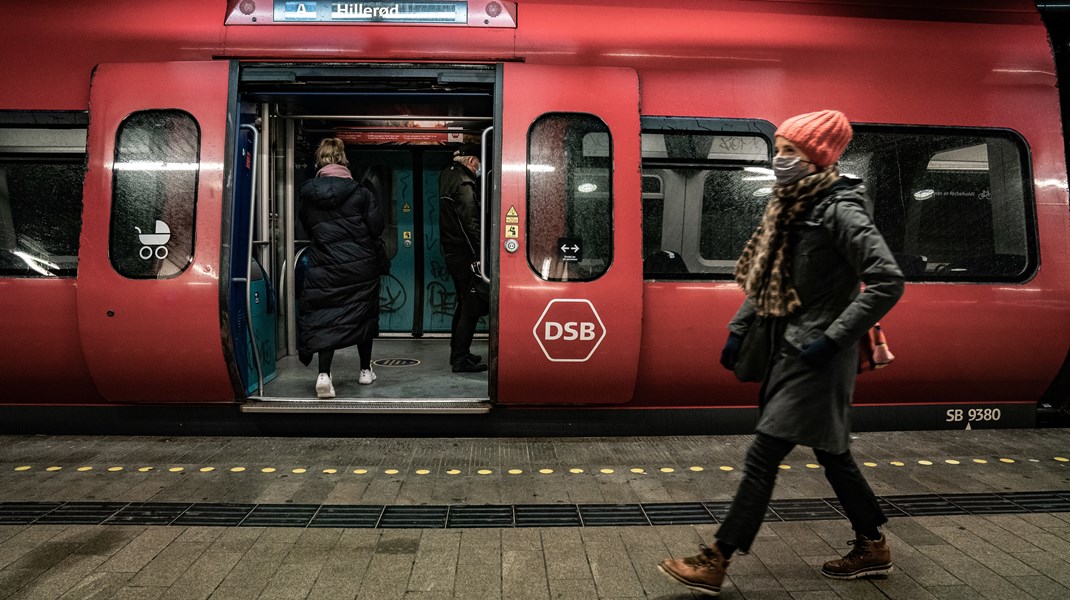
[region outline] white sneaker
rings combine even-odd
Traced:
[[[361,369],[359,374],[358,383],[364,385],[370,385],[375,381],[377,377],[372,369]]]
[[[335,397],[335,390],[330,375],[326,373],[319,373],[315,386],[318,399],[329,399]]]

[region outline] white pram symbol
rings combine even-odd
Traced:
[[[155,233],[143,234],[138,226],[134,228],[139,234],[139,242],[145,245],[140,248],[139,255],[142,259],[147,260],[151,259],[154,254],[157,259],[165,259],[168,255],[168,250],[166,246],[171,236],[169,226],[164,222],[156,219],[155,224]],[[152,246],[156,246],[155,251],[153,250]]]

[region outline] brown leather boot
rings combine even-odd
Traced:
[[[837,579],[854,579],[873,576],[886,575],[891,572],[892,568],[889,549],[884,534],[877,540],[870,540],[858,532],[855,539],[848,542],[853,547],[847,555],[840,559],[829,561],[823,565],[822,572],[826,577]]]
[[[731,561],[725,559],[716,546],[711,548],[701,544],[699,554],[695,556],[681,559],[665,559],[658,566],[659,570],[672,579],[697,592],[711,596],[719,596],[726,570]]]

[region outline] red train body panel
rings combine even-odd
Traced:
[[[0,277],[0,401],[14,403],[236,402],[245,397],[228,340],[222,275],[229,272],[228,199],[236,176],[230,155],[239,126],[233,119],[238,96],[254,88],[235,74],[251,66],[287,69],[404,65],[497,67],[494,163],[500,165],[490,209],[496,301],[490,331],[493,370],[487,396],[500,404],[597,404],[635,408],[752,407],[756,391],[716,365],[727,323],[743,296],[727,278],[679,280],[643,276],[644,135],[652,117],[776,123],[793,114],[834,106],[860,125],[941,128],[1004,136],[1024,150],[1025,228],[1034,268],[1019,280],[915,279],[884,324],[898,359],[891,368],[860,377],[855,401],[862,405],[1035,405],[1060,372],[1070,346],[1070,212],[1056,68],[1044,25],[1032,2],[942,2],[883,7],[871,2],[703,1],[598,3],[522,0],[515,3],[516,27],[305,24],[225,25],[227,18],[241,18],[237,1],[210,0],[152,3],[116,0],[105,6],[27,3],[6,13],[0,113],[88,112],[88,139],[77,277]],[[192,113],[202,131],[193,265],[176,277],[149,282],[117,275],[108,259],[108,240],[115,132],[125,117],[145,107]],[[540,277],[529,256],[530,133],[541,115],[591,113],[603,121],[612,142],[612,260],[603,275],[581,282]],[[582,309],[585,301],[598,313],[600,340],[588,358],[558,360],[538,337],[548,311]],[[508,235],[508,214],[517,216],[519,235]],[[481,0],[467,3],[471,10],[489,10]],[[514,239],[522,252],[501,250]]]

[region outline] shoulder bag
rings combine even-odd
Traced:
[[[732,371],[740,382],[763,382],[768,372],[774,346],[774,334],[773,319],[757,316],[751,323],[742,341],[738,360]]]
[[[888,347],[887,341],[880,324],[877,323],[865,333],[860,341],[859,347],[860,359],[858,372],[862,373],[883,368],[893,362],[895,357]]]

